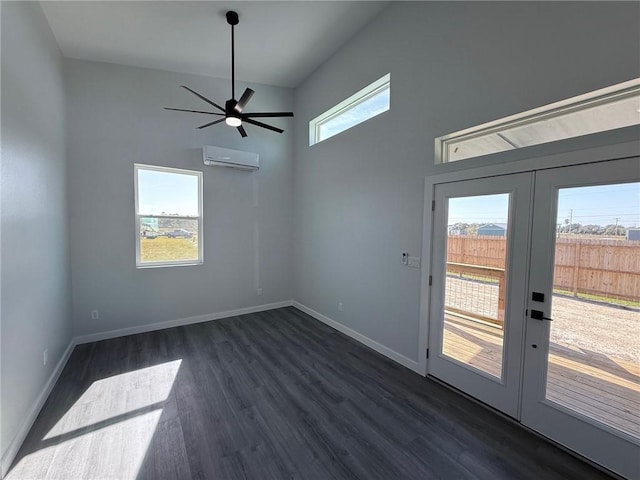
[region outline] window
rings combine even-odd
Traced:
[[[135,186],[136,242],[136,267],[149,267],[203,264],[202,223],[202,172],[146,165],[134,164]]]
[[[390,109],[390,73],[381,78],[309,122],[309,146],[314,145],[384,112]]]
[[[444,163],[571,138],[640,124],[640,78],[619,84],[481,125],[447,135],[436,139],[436,163]]]

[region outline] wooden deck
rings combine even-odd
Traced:
[[[547,381],[547,399],[636,437],[640,439],[640,366],[635,363],[598,353],[586,352],[556,343],[550,343],[550,363]],[[502,329],[492,325],[452,315],[447,315],[445,321],[443,349],[446,355],[500,378],[502,366]]]

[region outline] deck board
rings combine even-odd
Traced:
[[[549,365],[547,383],[547,398],[552,401],[640,439],[640,368],[632,362],[603,355],[592,355],[552,342],[550,346]],[[443,346],[444,354],[495,376],[500,377],[503,340],[501,328],[473,320],[452,315],[446,315]]]

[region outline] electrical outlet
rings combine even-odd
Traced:
[[[92,320],[96,320],[99,319],[99,311],[97,310],[92,310],[91,313],[91,318]]]
[[[46,367],[48,360],[48,351],[46,348],[43,352],[43,365],[45,365]]]
[[[338,302],[337,306],[338,310],[339,311],[343,311],[343,302]]]
[[[257,295],[260,296],[263,294],[263,289],[260,287],[258,287],[257,290]]]
[[[411,267],[416,268],[420,268],[421,260],[421,258],[419,257],[408,256],[408,266]]]

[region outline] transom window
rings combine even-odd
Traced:
[[[445,163],[581,136],[640,124],[640,78],[629,81],[504,118],[443,136],[435,139],[435,163]]]
[[[390,109],[390,74],[387,74],[317,117],[309,122],[309,146],[313,145],[329,138]]]
[[[182,265],[194,265],[203,263],[202,222],[202,172],[139,164],[135,164],[136,263],[137,268]]]

